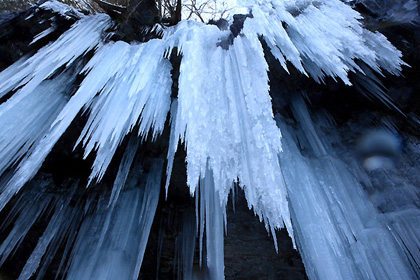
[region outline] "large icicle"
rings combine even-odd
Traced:
[[[101,15],[89,16],[83,18],[75,23],[70,30],[66,31],[62,36],[53,43],[44,47],[31,57],[24,57],[0,73],[0,97],[12,90],[20,87],[18,96],[13,98],[22,99],[29,94],[44,80],[48,78],[56,72],[62,66],[68,66],[78,58],[94,48],[100,43],[103,30],[110,27],[110,18],[102,13]]]
[[[140,139],[135,135],[131,135],[119,167],[118,172],[115,179],[108,205],[115,205],[118,199],[119,195],[125,184],[131,168],[139,145]]]
[[[227,51],[218,45],[221,40],[225,40],[229,33],[221,31],[215,26],[207,26],[190,22],[184,22],[179,24],[172,33],[168,33],[166,39],[170,45],[177,46],[183,55],[180,68],[178,101],[172,109],[176,116],[172,116],[173,130],[171,134],[168,167],[170,172],[171,159],[177,148],[178,138],[185,142],[187,153],[187,182],[193,195],[200,178],[205,176],[208,167],[213,174],[215,189],[219,195],[220,203],[226,206],[227,198],[234,181],[239,179],[240,185],[244,187],[249,206],[266,222],[267,228],[282,228],[284,222],[292,235],[285,189],[276,153],[281,152],[280,133],[273,119],[270,97],[268,93],[267,63],[264,58],[262,47],[256,34],[252,34],[247,37],[240,36],[235,39]]]
[[[136,175],[129,180],[126,189],[120,193],[119,198],[114,207],[109,208],[107,199],[101,199],[96,212],[86,217],[81,226],[72,254],[71,266],[68,271],[67,279],[96,279],[100,280],[109,279],[137,279],[140,269],[149,234],[154,217],[159,197],[161,181],[163,162],[159,160],[153,163],[143,187],[138,187],[139,179]],[[135,174],[138,168],[133,168]]]
[[[327,137],[323,136],[321,131],[315,128],[303,100],[296,100],[293,105],[293,112],[296,119],[303,125],[298,135],[305,137],[298,140],[305,144],[305,148],[313,152],[306,157],[302,156],[295,143],[296,135],[292,128],[286,125],[279,117],[278,122],[285,136],[283,141],[284,152],[280,154],[280,158],[288,191],[294,228],[298,247],[301,253],[309,278],[314,279],[414,279],[415,275],[411,271],[407,260],[392,234],[364,192],[361,185],[349,171],[347,166],[337,157],[329,146]]]
[[[150,131],[154,139],[162,132],[170,106],[170,94],[172,81],[170,76],[171,66],[169,61],[164,58],[165,46],[161,40],[152,40],[146,43],[130,45],[120,41],[114,44],[110,43],[100,50],[96,56],[88,63],[87,68],[93,68],[83,82],[78,93],[91,98],[82,100],[86,111],[89,107],[89,119],[78,141],[83,141],[85,148],[85,157],[96,148],[97,153],[90,178],[91,182],[94,178],[101,179],[117,148],[126,134],[130,132],[136,124],[139,124],[139,134],[144,140]],[[98,97],[93,98],[98,91],[102,92]],[[108,69],[112,64],[112,71]]]
[[[0,175],[12,165],[17,163],[25,155],[30,153],[48,131],[49,127],[57,116],[67,100],[66,92],[68,87],[65,83],[71,82],[72,78],[69,74],[62,74],[53,81],[47,80],[42,83],[23,99],[17,98],[12,98],[0,105],[0,126],[2,130],[0,137]],[[22,94],[20,92],[15,95]]]
[[[61,111],[46,135],[33,150],[29,157],[19,165],[16,175],[9,181],[4,191],[0,196],[0,210],[7,202],[23,185],[26,181],[33,177],[52,148],[83,107],[90,110],[90,117],[79,139],[85,143],[85,157],[93,150],[98,149],[90,181],[94,178],[101,179],[116,149],[126,135],[138,124],[140,136],[144,139],[150,131],[154,139],[163,129],[170,103],[171,80],[170,75],[171,67],[169,61],[164,58],[165,47],[161,40],[152,40],[147,43],[134,45],[129,45],[123,42],[110,43],[102,46],[88,63],[83,70],[87,75],[78,90]],[[31,93],[31,84],[46,78],[55,71],[47,67],[40,67],[49,73],[36,76],[36,64],[25,62],[18,62],[16,67],[29,66],[18,73],[12,66],[4,72],[0,79],[8,77],[16,80],[23,79],[20,83],[9,83],[10,87],[28,83],[11,99],[19,101]],[[66,49],[61,51],[71,53],[60,61],[68,61],[73,54],[72,60],[83,53],[80,45],[75,51],[71,52]],[[63,44],[69,37],[76,36],[71,32],[63,36],[47,50],[53,54],[57,47],[51,48],[56,44]],[[92,39],[93,33],[89,39],[90,45],[84,47],[84,52],[99,42],[99,37]],[[79,23],[81,33],[79,40],[84,40],[85,32],[84,25]],[[41,60],[45,51],[40,51],[31,60]],[[104,20],[104,16],[98,16],[101,21],[91,20],[99,25]],[[9,109],[7,101],[5,110]],[[110,71],[109,65],[113,66]],[[102,29],[107,25],[103,24]]]
[[[21,106],[23,100],[28,98],[41,83],[55,73],[61,66],[68,66],[81,56],[99,44],[101,40],[101,35],[104,29],[110,26],[110,20],[108,16],[104,15],[96,15],[83,18],[74,24],[72,28],[66,32],[55,42],[41,49],[34,55],[28,59],[23,58],[2,72],[0,74],[0,83],[2,86],[0,90],[0,97],[14,88],[22,87],[2,106],[0,117],[6,112],[13,111],[15,106]],[[8,182],[0,195],[0,211],[17,191],[18,192],[23,185],[36,174],[43,161],[59,138],[65,131],[81,108],[72,107],[74,98],[73,97],[61,112],[59,117],[61,121],[59,124],[54,123],[52,129],[39,142],[30,152],[25,160],[20,163],[14,175]],[[52,119],[45,120],[47,125],[51,124]],[[60,78],[56,81],[51,81],[51,83],[60,83]],[[38,129],[42,130],[44,125],[38,122],[38,125],[43,125]],[[54,90],[54,86],[44,89]],[[50,114],[51,119],[55,117],[55,114]]]
[[[218,191],[215,184],[212,170],[207,169],[204,178],[200,180],[199,192],[199,196],[200,204],[200,217],[206,218],[199,221],[202,229],[205,225],[206,233],[206,260],[205,264],[208,268],[210,280],[219,280],[224,279],[224,223],[225,207],[220,202]],[[203,238],[202,233],[200,238]],[[200,253],[202,250],[200,247]]]
[[[286,60],[291,62],[297,69],[304,73],[309,73],[316,81],[321,82],[325,76],[337,77],[347,84],[351,84],[347,75],[348,71],[358,70],[363,73],[354,60],[361,60],[378,72],[381,72],[379,67],[393,74],[398,74],[401,70],[401,65],[405,64],[401,59],[401,53],[381,34],[377,32],[373,33],[363,28],[360,21],[361,15],[343,2],[338,0],[304,1],[291,0],[291,1],[272,0],[256,5],[253,2],[250,6],[253,17],[246,20],[244,26],[244,32],[247,36],[256,32],[263,36],[273,54],[287,71]]]

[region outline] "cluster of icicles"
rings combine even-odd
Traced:
[[[159,196],[163,162],[155,161],[148,175],[138,178],[128,175],[137,171],[133,159],[140,142],[150,134],[155,139],[161,134],[169,113],[171,126],[166,175],[168,189],[175,153],[180,141],[186,145],[187,183],[197,202],[197,233],[202,239],[206,230],[206,263],[212,279],[224,279],[223,240],[226,202],[234,183],[239,183],[244,190],[248,205],[272,233],[285,226],[301,253],[310,279],[413,279],[410,264],[385,226],[371,217],[376,210],[354,186],[341,188],[341,192],[324,193],[348,174],[334,170],[341,167],[328,158],[323,170],[316,173],[312,163],[306,162],[293,143],[293,135],[283,139],[283,153],[279,126],[287,125],[274,119],[268,85],[268,67],[260,40],[260,35],[287,72],[286,61],[302,72],[320,82],[325,75],[338,78],[350,85],[347,75],[349,71],[364,72],[354,61],[361,60],[379,73],[381,68],[398,75],[402,64],[401,55],[380,33],[373,33],[362,28],[359,14],[340,1],[277,1],[264,2],[251,6],[252,16],[246,19],[242,30],[225,49],[220,42],[231,40],[231,30],[219,30],[217,26],[185,21],[163,31],[163,39],[154,39],[144,43],[104,42],[104,32],[113,24],[107,15],[83,16],[65,33],[30,57],[24,57],[0,73],[0,98],[14,90],[13,95],[0,105],[0,171],[3,175],[0,198],[0,211],[20,191],[21,196],[10,212],[16,215],[3,222],[6,227],[14,220],[14,227],[0,248],[0,266],[7,259],[45,209],[54,205],[49,224],[18,278],[28,279],[35,274],[41,280],[59,246],[66,242],[63,260],[57,273],[69,279],[137,279]],[[88,114],[88,121],[75,145],[83,145],[86,158],[92,152],[96,153],[88,186],[92,186],[101,180],[117,148],[134,127],[138,127],[138,135],[131,136],[120,166],[111,195],[101,198],[94,213],[85,214],[89,206],[74,208],[70,200],[78,198],[74,192],[61,198],[54,194],[24,192],[54,146],[80,112]],[[171,101],[172,67],[168,57],[175,48],[181,56],[178,97]],[[184,280],[191,277],[193,243],[187,241],[183,273]],[[85,77],[76,91],[70,98],[66,92],[78,73]],[[39,7],[64,13],[67,8],[55,2],[47,2]],[[312,133],[311,121],[306,118],[304,105],[297,102],[296,109],[309,127],[305,133]],[[95,53],[86,65],[79,65],[87,52]]]

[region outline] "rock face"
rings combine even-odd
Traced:
[[[130,1],[126,11],[122,16],[123,18],[118,25],[117,30],[118,30],[117,35],[121,39],[128,42],[135,41],[146,41],[157,35],[153,33],[148,35],[148,30],[155,24],[159,22],[160,20],[158,16],[158,9],[156,6],[156,2],[152,0],[146,0],[144,1]]]
[[[10,13],[4,13],[0,14],[0,70],[2,70],[13,63],[23,55],[37,50],[49,42],[56,39],[65,31],[77,20],[77,16],[69,14],[69,17],[59,16],[48,10],[41,10],[34,6],[25,11]],[[49,27],[54,29],[49,35],[31,44],[31,43],[35,36],[48,29]]]
[[[294,248],[286,230],[277,231],[278,251],[276,254],[272,237],[268,235],[262,224],[247,206],[245,197],[242,190],[237,190],[233,203],[234,207],[229,204],[227,213],[228,219],[227,234],[225,237],[225,275],[226,279],[238,280],[241,279],[261,279],[268,280],[273,279],[302,280],[307,278],[299,253]]]

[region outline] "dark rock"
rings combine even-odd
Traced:
[[[56,40],[62,33],[69,29],[72,24],[77,20],[76,16],[65,16],[54,13],[51,11],[38,8],[38,6],[34,6],[25,11],[1,14],[0,19],[0,71],[16,61],[25,54],[31,54],[47,44],[48,42]],[[34,38],[34,37],[50,27],[54,28],[54,31],[32,44],[30,44]]]
[[[117,28],[116,37],[114,38],[129,42],[135,41],[144,42],[149,40],[160,36],[155,32],[149,32],[152,27],[157,23],[160,22],[159,13],[158,9],[154,0],[146,0],[140,1],[136,0],[130,2],[125,13],[121,17],[120,21]]]
[[[225,276],[227,280],[254,279],[288,279],[292,280],[307,279],[303,264],[298,252],[293,249],[292,242],[286,230],[277,231],[276,236],[278,241],[277,244],[279,249],[276,253],[272,238],[266,231],[263,223],[259,221],[258,217],[253,214],[252,210],[248,209],[245,196],[242,190],[237,190],[234,201],[234,208],[228,205],[227,218],[228,222],[227,229],[227,234],[225,237]]]

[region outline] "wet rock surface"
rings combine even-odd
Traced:
[[[227,214],[228,223],[227,228],[227,234],[225,237],[225,276],[227,280],[254,279],[285,279],[290,280],[294,279],[298,280],[307,278],[302,261],[297,251],[293,249],[292,242],[285,228],[276,233],[278,248],[278,252],[276,252],[273,242],[273,238],[266,231],[263,224],[259,220],[247,206],[246,200],[242,190],[237,190],[235,197],[234,208],[229,202]]]

